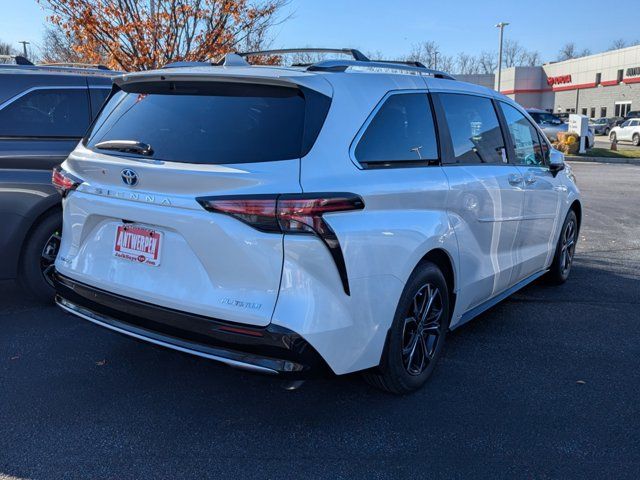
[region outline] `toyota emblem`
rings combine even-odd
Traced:
[[[133,186],[137,185],[138,181],[138,176],[136,172],[134,170],[130,169],[125,169],[121,171],[121,178],[124,184],[128,185],[129,186]]]

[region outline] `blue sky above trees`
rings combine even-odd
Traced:
[[[551,0],[458,0],[452,3],[436,0],[291,0],[282,15],[290,18],[273,28],[273,47],[308,46],[348,46],[379,53],[388,58],[407,56],[415,44],[426,41],[436,41],[441,55],[454,57],[460,52],[474,55],[497,49],[498,32],[494,25],[501,20],[512,23],[505,29],[505,38],[517,41],[527,51],[538,52],[543,61],[555,60],[561,47],[568,42],[574,42],[578,50],[588,49],[594,53],[608,49],[615,40],[637,41],[640,33],[637,28],[638,15],[620,15],[619,8],[610,8],[600,0],[582,0],[577,8],[575,3],[561,3]],[[42,41],[46,14],[35,0],[0,0],[2,19],[0,39],[19,48],[18,41],[27,40],[36,45]]]

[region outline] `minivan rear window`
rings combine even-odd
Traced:
[[[176,82],[165,81],[125,85],[126,90],[116,93],[102,111],[86,143],[88,147],[102,153],[116,155],[133,155],[129,153],[98,149],[95,145],[107,141],[125,140],[141,142],[150,146],[153,152],[148,158],[165,161],[204,164],[218,164],[262,162],[300,158],[309,151],[322,126],[330,104],[329,98],[312,90],[277,86],[219,82]]]

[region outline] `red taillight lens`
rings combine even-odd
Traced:
[[[315,233],[324,237],[330,229],[321,216],[325,213],[330,213],[344,211],[356,210],[364,208],[364,203],[359,196],[351,194],[326,194],[318,196],[283,195],[278,199],[277,214],[279,224],[283,232],[290,233]]]
[[[62,168],[58,166],[53,169],[52,174],[52,183],[54,186],[63,197],[67,195],[69,191],[73,190],[81,184],[80,180],[73,176]]]
[[[197,201],[206,209],[213,212],[227,214],[236,218],[261,231],[268,232],[281,232],[276,217],[276,212],[277,196],[256,196],[254,197],[220,197],[198,198]]]
[[[350,294],[345,262],[337,237],[327,222],[323,219],[323,214],[364,209],[364,202],[360,196],[349,193],[319,193],[315,194],[285,194],[277,196],[202,197],[196,200],[207,210],[232,216],[261,231],[270,233],[279,232],[290,234],[315,234],[324,242],[332,256],[336,265],[342,281],[345,293]]]

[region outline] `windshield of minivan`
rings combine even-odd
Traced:
[[[138,142],[149,147],[149,158],[175,162],[210,164],[260,162],[298,158],[303,155],[309,134],[317,134],[329,106],[307,109],[307,99],[300,89],[287,87],[210,82],[156,82],[151,84],[139,85],[116,93],[101,113],[86,143],[88,147],[105,154],[120,155],[135,154],[129,149],[118,151],[118,142]],[[322,120],[305,118],[309,112],[312,117],[322,116]],[[106,144],[117,145],[108,149],[99,147]],[[307,96],[324,96],[307,92]],[[305,133],[310,127],[316,131]]]

